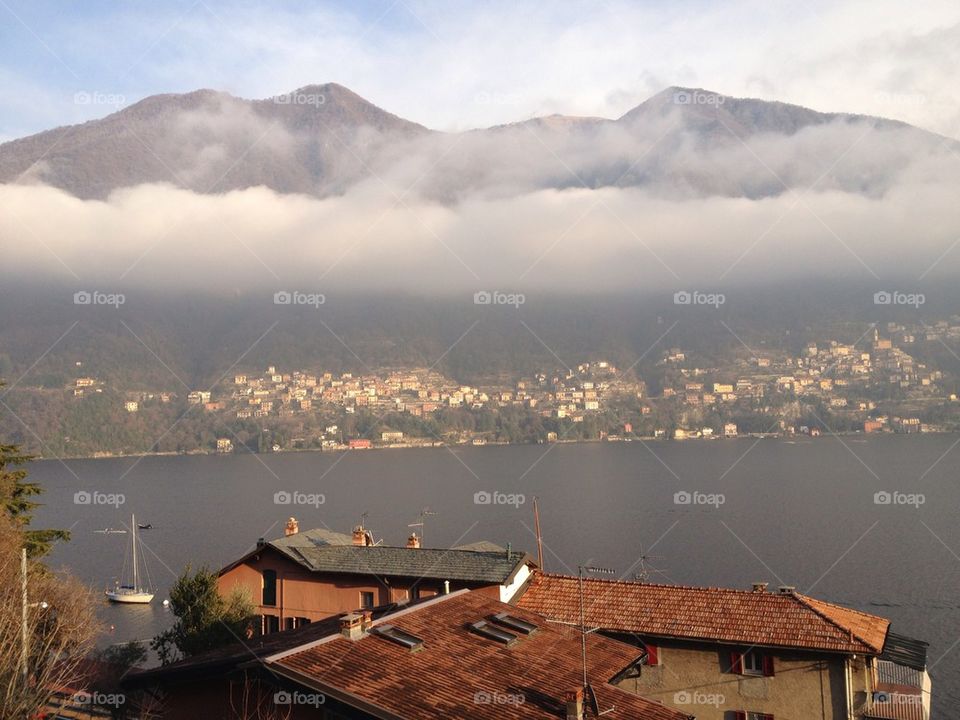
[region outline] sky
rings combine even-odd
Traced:
[[[960,103],[955,87],[955,70],[960,64],[960,5],[954,0],[842,0],[830,2],[629,2],[606,0],[580,2],[367,0],[359,2],[271,3],[206,0],[176,0],[162,3],[56,2],[44,0],[0,0],[0,141],[101,116],[152,94],[214,87],[247,98],[269,97],[310,84],[337,81],[389,111],[436,129],[454,130],[493,125],[548,113],[618,116],[671,84],[699,87],[726,94],[792,102],[823,111],[846,111],[898,118],[951,137],[960,137]]]

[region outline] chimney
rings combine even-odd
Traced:
[[[412,532],[409,537],[407,541],[406,548],[417,549],[421,547],[421,541],[415,532]]]
[[[355,546],[365,546],[368,544],[366,540],[367,534],[362,525],[358,525],[353,529],[352,538],[352,544]]]
[[[299,531],[299,526],[298,522],[294,517],[290,517],[287,522],[285,528],[285,536],[289,537],[298,533]]]
[[[372,610],[366,609],[362,611],[362,618],[361,625],[363,633],[367,633],[372,625],[373,619],[373,614]]]
[[[764,582],[754,582],[752,586],[753,592],[762,593],[766,592],[768,587],[768,583]]]
[[[342,636],[352,641],[358,640],[363,636],[364,632],[363,622],[364,616],[358,613],[348,613],[340,618],[340,632]]]
[[[778,589],[780,594],[790,595],[794,593],[796,589],[795,586],[781,585]]]
[[[584,693],[583,688],[579,687],[569,691],[565,694],[566,708],[566,720],[583,720],[584,716]]]

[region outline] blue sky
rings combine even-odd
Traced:
[[[699,86],[725,93],[794,102],[824,110],[853,111],[899,118],[955,137],[960,135],[960,108],[953,74],[960,61],[960,5],[953,0],[910,3],[899,0],[812,2],[625,2],[618,0],[575,2],[421,2],[417,0],[365,0],[361,2],[264,3],[206,0],[177,0],[162,3],[58,2],[43,0],[0,0],[0,140],[101,116],[151,94],[211,87],[247,97],[264,97],[313,83],[338,81],[392,112],[435,128],[458,129],[488,125],[551,112],[617,116],[664,87],[675,84]]]

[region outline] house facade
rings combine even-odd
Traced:
[[[788,586],[771,593],[765,584],[756,584],[752,591],[583,579],[583,606],[586,625],[644,649],[647,653],[637,672],[619,679],[618,686],[695,715],[699,720],[771,720],[782,718],[849,720],[877,717],[915,717],[919,720],[929,717],[929,680],[925,667],[925,643],[911,641],[914,684],[927,684],[925,715],[880,715],[894,705],[923,703],[922,691],[909,695],[899,689],[892,700],[880,674],[891,637],[888,620],[803,595]],[[579,622],[581,602],[579,578],[537,572],[516,604],[559,622]]]
[[[288,520],[285,537],[270,541],[259,541],[255,549],[221,570],[219,576],[219,591],[225,595],[239,588],[251,598],[261,619],[261,635],[294,629],[338,614],[426,598],[461,589],[475,589],[501,601],[509,601],[528,580],[534,567],[533,561],[525,554],[487,544],[449,549],[421,548],[419,538],[412,534],[405,547],[393,547],[375,543],[370,531],[358,526],[351,535],[318,529],[301,532],[295,519]]]

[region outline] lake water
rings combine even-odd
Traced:
[[[30,468],[31,477],[47,489],[36,525],[72,528],[73,540],[53,553],[52,564],[65,566],[93,585],[105,588],[120,572],[129,536],[96,534],[95,529],[129,526],[131,512],[155,528],[141,533],[158,596],[149,607],[102,607],[104,620],[115,627],[109,641],[149,638],[171,621],[161,604],[173,579],[188,562],[218,568],[252,548],[259,537],[280,536],[287,516],[296,515],[302,529],[321,526],[348,533],[366,511],[368,528],[389,544],[402,544],[423,506],[437,513],[426,518],[425,545],[443,547],[486,539],[536,554],[532,497],[539,496],[547,570],[574,573],[581,562],[612,568],[621,576],[633,577],[647,567],[651,581],[748,588],[753,581],[792,585],[811,595],[889,617],[896,631],[929,641],[935,717],[960,717],[960,482],[960,439],[955,436],[886,436],[785,441],[777,439],[354,451],[343,454],[296,453],[36,462]],[[74,504],[75,492],[123,493],[126,501],[120,507]],[[278,505],[273,501],[277,492],[323,495],[321,505]],[[481,492],[524,495],[519,504],[476,504],[476,494]],[[891,504],[876,504],[876,492],[896,493]],[[677,493],[690,493],[693,503],[676,503]],[[643,553],[656,557],[643,564],[638,557]]]

